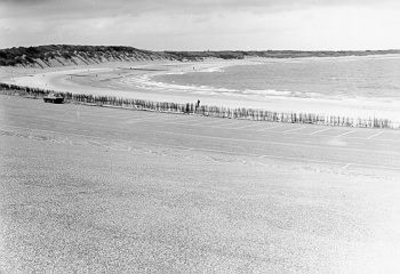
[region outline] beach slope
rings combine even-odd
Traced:
[[[75,105],[55,105],[17,97],[0,96],[0,268],[0,272],[11,273],[252,273],[398,273],[400,217],[399,211],[400,145],[398,131],[335,128],[239,121],[182,115],[140,112]]]

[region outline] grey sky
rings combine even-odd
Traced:
[[[378,1],[334,0],[325,1],[319,0],[193,0],[189,1],[177,0],[15,0],[0,0],[0,48],[46,44],[87,44],[128,45],[142,48],[158,50],[168,49],[176,50],[233,49],[377,49],[400,48],[400,39],[396,29],[400,24],[400,5],[395,0],[382,0]]]

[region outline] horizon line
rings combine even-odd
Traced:
[[[247,52],[256,51],[260,52],[275,51],[285,51],[308,52],[361,52],[376,51],[374,52],[383,51],[400,51],[400,48],[372,49],[292,49],[256,49],[203,49],[167,49],[159,50],[139,48],[131,45],[115,44],[82,44],[57,43],[53,44],[44,44],[15,46],[3,48],[0,48],[0,50],[4,50],[16,48],[31,48],[49,46],[79,46],[102,47],[126,47],[149,51],[158,52],[208,52],[206,51],[215,52],[231,51],[242,52]]]

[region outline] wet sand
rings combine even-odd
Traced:
[[[356,129],[240,121],[191,116],[132,111],[76,105],[54,105],[24,98],[0,96],[0,272],[7,273],[399,273],[400,239],[400,185],[400,132],[391,130]]]

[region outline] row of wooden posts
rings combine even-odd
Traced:
[[[169,102],[157,102],[139,99],[121,98],[113,96],[98,96],[86,94],[78,94],[67,92],[58,92],[36,88],[26,87],[4,83],[0,83],[0,89],[2,94],[27,96],[36,97],[43,97],[51,93],[63,96],[67,102],[89,104],[103,106],[115,106],[130,109],[146,110],[164,112],[194,114],[223,118],[238,119],[244,119],[258,121],[313,124],[319,125],[374,128],[397,128],[400,126],[387,119],[379,119],[375,118],[365,119],[356,119],[348,117],[321,115],[309,113],[286,113],[247,108],[233,108],[203,105],[197,106],[193,103],[181,104]]]

